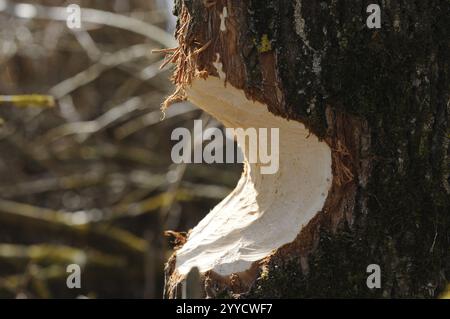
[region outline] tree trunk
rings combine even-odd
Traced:
[[[204,297],[394,297],[438,297],[450,280],[450,205],[449,166],[450,50],[450,3],[446,0],[412,1],[379,1],[381,9],[381,28],[370,29],[366,24],[368,5],[373,1],[253,0],[177,0],[175,11],[179,18],[177,37],[180,47],[169,52],[169,60],[176,64],[174,79],[178,91],[167,100],[167,105],[177,100],[190,99],[225,122],[232,122],[232,114],[219,118],[227,109],[226,98],[210,101],[218,106],[207,106],[209,97],[200,97],[210,89],[217,95],[210,79],[226,80],[223,89],[235,99],[242,92],[249,104],[268,109],[275,122],[284,120],[286,126],[301,123],[312,137],[307,136],[305,140],[317,139],[317,145],[324,143],[330,152],[330,171],[332,175],[321,209],[305,219],[307,223],[299,224],[295,239],[278,247],[252,263],[245,271],[227,273],[221,258],[209,261],[214,266],[201,268]],[[290,194],[275,196],[270,204],[277,221],[268,226],[265,241],[275,229],[283,230],[296,207],[276,203],[286,197],[294,203],[296,195],[304,201],[305,186],[293,187],[288,178],[299,178],[287,158],[280,161],[280,169],[288,167],[293,176],[284,175],[282,184],[272,186]],[[187,273],[178,270],[177,250],[166,266],[166,297],[178,298]],[[381,288],[369,288],[367,284],[369,264],[380,265]],[[207,229],[205,222],[187,236],[187,243]],[[204,250],[195,248],[189,258],[199,260],[194,254],[210,254],[206,245]],[[251,122],[252,113],[238,113],[241,121],[247,116]],[[288,133],[281,133],[281,144],[286,143]],[[288,145],[290,153],[297,152],[296,145]],[[306,147],[301,153],[314,152]],[[272,190],[258,189],[259,194]],[[257,196],[254,204],[262,205]],[[299,128],[298,139],[304,139]]]

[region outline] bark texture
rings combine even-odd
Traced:
[[[257,264],[249,273],[220,278],[211,273],[204,275],[204,296],[213,297],[437,297],[450,280],[450,210],[449,161],[450,55],[450,2],[446,0],[412,1],[380,1],[382,29],[368,29],[366,7],[374,1],[351,0],[265,0],[177,0],[175,12],[180,17],[178,36],[183,59],[172,57],[178,68],[174,80],[179,89],[174,99],[184,98],[183,89],[194,76],[220,76],[212,63],[221,60],[227,83],[245,91],[248,97],[266,104],[270,112],[288,119],[302,122],[315,134],[328,143],[333,151],[333,185],[324,208],[299,234],[296,240]],[[166,266],[166,297],[178,297],[179,278],[173,272],[176,255]],[[369,289],[366,284],[368,264],[380,264],[382,275],[382,289]],[[223,7],[227,7],[226,32],[220,30]]]

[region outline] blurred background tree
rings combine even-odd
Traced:
[[[0,298],[72,298],[80,296],[95,298],[118,297],[141,298],[158,298],[162,296],[164,263],[170,254],[170,240],[163,237],[164,230],[189,231],[235,184],[240,173],[240,166],[208,165],[174,165],[170,157],[171,148],[175,142],[170,140],[171,131],[177,127],[192,128],[194,119],[202,118],[208,126],[219,126],[216,122],[188,103],[180,103],[168,109],[163,122],[160,104],[173,89],[168,81],[170,69],[159,69],[164,57],[160,54],[151,54],[151,50],[176,46],[172,35],[176,22],[171,13],[172,0],[10,1],[0,0],[0,96],[0,159]],[[82,266],[81,289],[68,289],[66,285],[66,266],[74,263]],[[82,7],[82,29],[72,30],[66,26],[67,6],[75,3]],[[35,94],[54,97],[55,107],[49,108],[34,102],[36,97],[16,103],[5,97]]]

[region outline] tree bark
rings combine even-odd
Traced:
[[[323,208],[299,233],[296,239],[257,263],[247,275],[234,274],[225,279],[209,271],[203,274],[204,296],[211,297],[365,297],[438,297],[450,280],[450,205],[449,166],[450,50],[450,3],[445,0],[413,1],[381,1],[381,29],[369,29],[366,24],[368,5],[374,1],[252,0],[177,0],[175,12],[180,17],[177,36],[181,45],[170,60],[178,65],[174,79],[178,89],[167,103],[186,98],[186,89],[195,77],[223,77],[214,64],[220,57],[227,84],[244,91],[247,97],[266,105],[270,112],[283,118],[303,123],[312,133],[328,144],[332,152],[333,181]],[[176,252],[166,266],[166,297],[177,298],[183,278],[176,274]],[[381,288],[369,289],[366,283],[368,264],[379,264],[381,271]],[[223,18],[225,6],[228,15]]]

